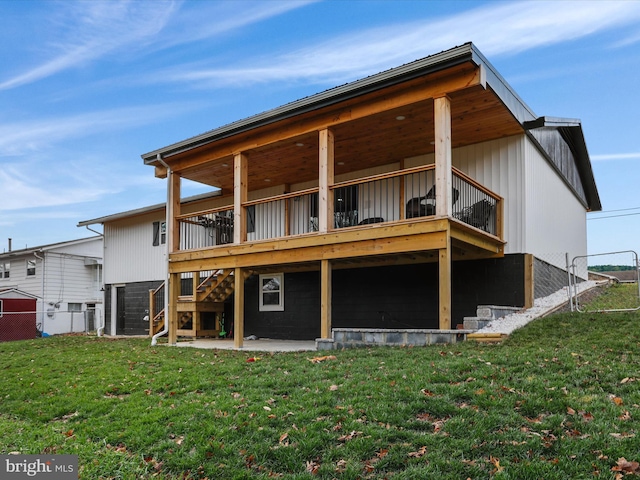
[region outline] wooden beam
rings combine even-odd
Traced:
[[[180,223],[177,219],[181,213],[181,179],[180,175],[170,170],[167,182],[168,182],[168,199],[166,208],[168,209],[168,216],[169,222],[166,226],[167,242],[167,247],[170,254],[179,250],[180,234]]]
[[[300,115],[271,125],[222,140],[213,145],[196,150],[163,158],[176,170],[180,170],[230,156],[239,151],[245,151],[265,146],[280,141],[296,137],[408,105],[428,99],[439,97],[446,94],[476,86],[482,86],[481,70],[475,66],[466,65],[459,68],[454,68],[447,74],[431,78],[423,78],[360,97],[354,100],[346,102],[304,115]]]
[[[334,204],[330,188],[334,182],[334,137],[332,132],[328,129],[324,129],[319,132],[319,198],[318,200],[319,214],[318,224],[320,233],[324,233],[334,228]]]
[[[167,168],[162,165],[155,165],[154,169],[156,178],[161,178],[163,179],[167,177]]]
[[[399,219],[404,221],[406,214],[406,210],[405,206],[406,202],[406,194],[405,189],[406,181],[406,177],[399,177],[399,189],[400,203],[399,208],[400,206]],[[405,166],[404,158],[399,161],[399,170],[403,170]]]
[[[332,266],[330,260],[321,260],[321,270],[320,275],[321,279],[320,283],[321,289],[321,338],[327,339],[332,338],[331,332],[332,328]]]
[[[534,256],[531,254],[524,254],[524,308],[532,308],[534,305],[535,292],[534,263]]]
[[[234,155],[234,244],[246,243],[247,235],[246,217],[243,204],[247,201],[248,193],[248,165],[247,156],[241,153]]]
[[[244,324],[244,306],[245,302],[244,281],[245,277],[244,277],[242,268],[235,268],[234,273],[234,284],[235,282],[234,294],[234,348],[243,348]]]
[[[154,289],[149,289],[149,311],[148,315],[149,319],[149,331],[150,337],[154,336],[156,332],[154,330],[154,319],[156,314],[155,310],[154,299]],[[166,317],[166,311],[165,314]]]
[[[452,167],[451,130],[451,109],[450,100],[446,95],[434,99],[434,122],[435,144],[435,173],[436,203],[436,215],[445,216],[452,216]]]
[[[177,341],[178,317],[177,305],[180,292],[181,274],[170,274],[168,277],[168,283],[169,283],[166,294],[168,294],[168,312],[165,312],[165,321],[168,322],[168,343],[171,345],[175,345]]]
[[[447,248],[439,249],[439,328],[442,330],[447,330],[451,329],[451,254],[450,239],[446,247]]]

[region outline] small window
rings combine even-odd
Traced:
[[[3,315],[3,302],[0,298],[0,319]]]
[[[82,310],[82,303],[68,303],[68,312],[81,312]]]
[[[26,272],[27,276],[35,276],[36,274],[36,261],[34,260],[27,260],[27,270]]]
[[[261,311],[284,311],[284,284],[283,280],[284,276],[281,272],[280,274],[262,275],[259,276],[259,286],[260,290],[259,309]]]
[[[153,246],[158,246],[166,243],[166,222],[162,222],[156,221],[158,222],[153,222]]]
[[[8,262],[0,263],[0,279],[3,278],[10,278],[10,261],[6,261]]]

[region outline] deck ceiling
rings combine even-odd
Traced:
[[[434,133],[433,99],[429,98],[403,106],[379,112],[354,120],[343,121],[337,117],[348,115],[349,109],[385,95],[391,99],[395,91],[389,90],[361,96],[356,100],[287,119],[254,132],[246,132],[166,159],[172,168],[184,178],[223,189],[223,196],[233,191],[233,152],[237,151],[237,145],[244,145],[242,152],[248,156],[248,190],[252,191],[275,185],[292,184],[318,180],[318,131],[305,132],[303,126],[317,118],[327,119],[335,138],[335,174],[338,175],[392,163],[414,156],[432,153]],[[522,133],[522,127],[491,89],[477,85],[450,93],[452,122],[452,144],[454,148]],[[259,135],[272,137],[273,141],[265,145],[246,149]],[[285,140],[278,141],[279,132],[284,132]],[[297,135],[290,135],[298,129],[304,133]]]

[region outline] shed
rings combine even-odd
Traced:
[[[9,341],[31,339],[35,338],[37,330],[36,325],[36,307],[37,297],[14,288],[0,289],[0,342]]]

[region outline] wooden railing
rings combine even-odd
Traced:
[[[151,337],[163,328],[165,319],[164,305],[165,305],[164,299],[165,291],[165,281],[158,288],[149,291],[149,332]]]
[[[360,226],[376,223],[393,222],[420,217],[435,215],[435,165],[426,165],[342,182],[329,186],[333,196],[334,224],[332,229]],[[318,187],[242,203],[247,224],[247,241],[271,239],[312,233],[318,230]],[[452,183],[452,217],[466,224],[500,237],[501,198],[454,167]],[[212,247],[233,242],[233,206],[225,206],[214,209],[181,215],[177,219],[180,225],[180,250]]]

